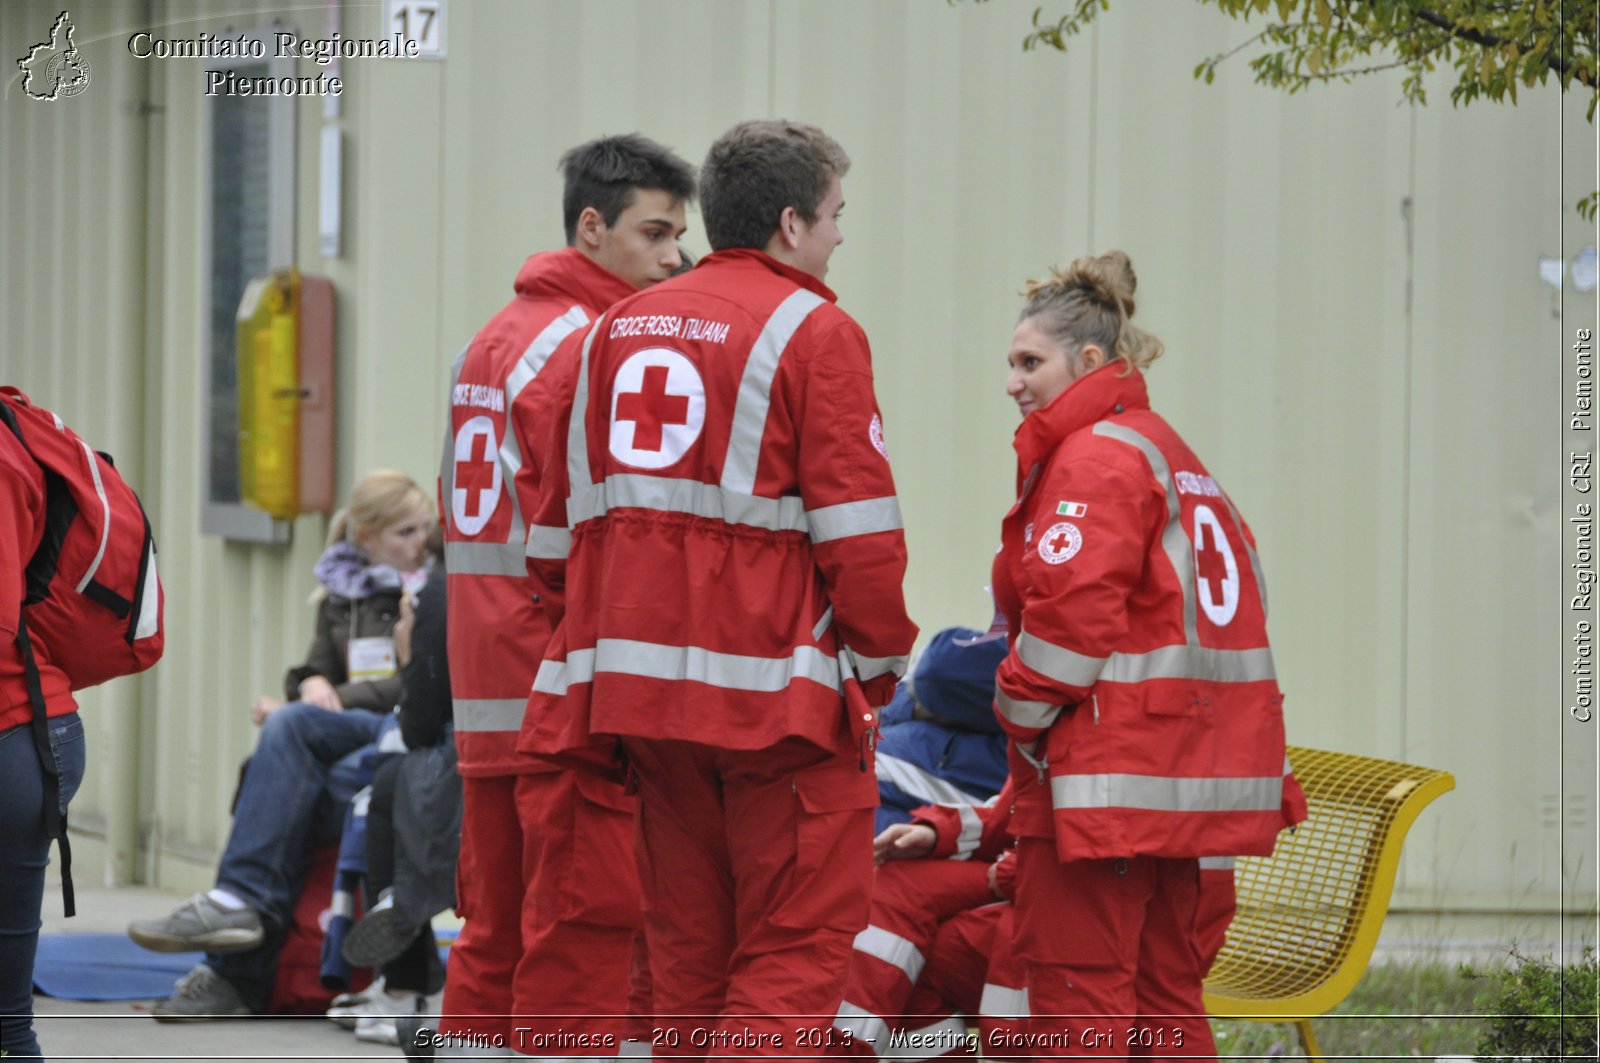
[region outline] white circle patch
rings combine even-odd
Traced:
[[[502,489],[502,474],[494,425],[490,417],[478,415],[465,422],[457,432],[454,443],[454,466],[452,472],[451,510],[456,528],[465,535],[474,536],[483,530],[498,507]]]
[[[619,461],[635,468],[660,469],[676,463],[700,437],[705,417],[705,396],[703,380],[692,362],[679,352],[666,348],[649,348],[632,354],[618,369],[613,388],[609,442],[610,453]]]
[[[887,460],[888,454],[880,414],[874,413],[869,425],[869,437],[873,447]]]
[[[1081,548],[1083,541],[1082,532],[1071,522],[1060,522],[1051,526],[1040,539],[1038,549],[1039,554],[1044,561],[1052,565],[1064,563],[1072,558]]]

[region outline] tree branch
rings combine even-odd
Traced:
[[[1437,28],[1458,39],[1486,48],[1497,49],[1505,47],[1509,42],[1486,33],[1462,27],[1446,17],[1428,9],[1419,7],[1415,9],[1417,18]],[[1580,67],[1575,70],[1569,61],[1547,49],[1543,57],[1550,67],[1564,75],[1574,77],[1589,88],[1597,88],[1595,75]]]

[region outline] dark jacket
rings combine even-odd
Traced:
[[[315,634],[304,664],[288,669],[285,678],[285,696],[288,701],[299,700],[299,683],[312,676],[321,675],[333,683],[345,708],[385,712],[392,710],[400,699],[402,680],[398,673],[382,679],[353,682],[348,681],[348,645],[351,638],[390,636],[399,615],[400,590],[379,590],[366,598],[353,599],[331,594],[319,604]]]

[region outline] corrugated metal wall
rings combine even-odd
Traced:
[[[1140,269],[1140,318],[1169,345],[1150,377],[1154,398],[1232,492],[1256,530],[1272,591],[1272,626],[1294,742],[1410,759],[1455,771],[1461,789],[1426,814],[1408,847],[1401,898],[1415,907],[1534,911],[1583,904],[1595,868],[1594,730],[1567,721],[1562,702],[1563,337],[1595,319],[1594,297],[1539,284],[1537,257],[1574,252],[1594,236],[1569,207],[1593,182],[1594,133],[1579,102],[1539,89],[1512,106],[1453,110],[1441,80],[1427,109],[1399,107],[1397,78],[1374,78],[1291,97],[1253,86],[1239,61],[1207,88],[1189,78],[1195,63],[1242,40],[1248,30],[1184,0],[1118,6],[1064,56],[1019,52],[1033,4],[831,0],[550,0],[536,4],[481,1],[450,7],[448,61],[344,61],[342,115],[325,120],[319,100],[300,105],[299,266],[334,277],[339,293],[339,486],[381,463],[433,475],[448,360],[508,292],[523,255],[561,242],[556,156],[598,133],[643,130],[697,160],[714,136],[738,119],[775,113],[821,123],[853,154],[844,234],[829,280],[871,336],[913,558],[908,597],[923,629],[987,622],[987,567],[1012,487],[1003,356],[1021,282],[1071,255],[1122,246]],[[0,286],[3,373],[132,454],[163,537],[171,650],[155,676],[96,697],[96,767],[78,819],[102,824],[135,779],[145,862],[119,851],[115,872],[199,883],[224,835],[233,771],[252,740],[244,709],[303,648],[321,519],[299,521],[291,548],[227,545],[199,537],[198,68],[194,61],[134,62],[123,45],[132,27],[165,24],[174,36],[221,28],[216,5],[152,0],[147,14],[130,5],[74,7],[95,80],[81,97],[44,106],[8,97],[0,111],[0,229],[15,282]],[[344,257],[316,253],[317,132],[330,120],[345,130]],[[5,56],[48,28],[56,10],[35,2],[0,10]],[[377,5],[332,8],[346,36],[379,35]],[[275,15],[321,36],[328,8]],[[706,249],[692,215],[688,246]],[[235,15],[239,29],[270,16]]]

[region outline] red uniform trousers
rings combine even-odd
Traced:
[[[1010,904],[996,901],[988,885],[988,863],[936,860],[892,862],[879,868],[874,885],[871,923],[856,939],[846,991],[835,1025],[853,1036],[846,1050],[860,1056],[889,1055],[900,1060],[974,1056],[975,1047],[967,1036],[967,1017],[976,1018],[987,1045],[992,1030],[1012,1028],[1006,1017],[1022,1003],[1021,972],[1010,960]]]
[[[552,1043],[542,1039],[559,1035],[610,1033],[619,1039],[635,1030],[623,1022],[588,1017],[648,1013],[647,982],[629,986],[639,926],[638,881],[633,849],[634,815],[619,787],[566,772],[464,777],[465,808],[458,870],[459,912],[466,924],[451,951],[440,1033],[490,1037],[523,1054],[546,1056],[616,1055],[616,1045]]]
[[[1198,859],[1139,858],[1058,861],[1053,839],[1026,837],[1020,840],[1013,948],[1026,967],[1034,1056],[1075,1058],[1214,1057],[1215,1049],[1203,1002],[1201,985],[1212,956],[1196,935],[1201,915]]]
[[[658,1030],[652,1045],[654,1055],[752,1057],[816,1053],[803,1031],[827,1031],[841,998],[853,940],[867,922],[876,781],[870,769],[862,772],[857,752],[828,753],[803,740],[789,739],[762,750],[730,750],[690,742],[628,738],[623,741],[638,779],[646,928]]]

